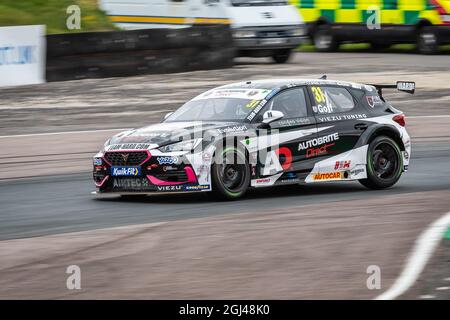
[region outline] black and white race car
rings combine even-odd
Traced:
[[[250,188],[266,187],[278,185],[319,183],[333,181],[358,181],[368,188],[381,189],[393,186],[408,169],[411,147],[410,138],[405,128],[405,115],[390,105],[382,96],[382,89],[393,88],[410,93],[415,91],[415,82],[399,82],[395,85],[369,85],[323,79],[317,80],[302,79],[251,81],[227,85],[210,90],[194,98],[166,117],[161,123],[119,133],[107,141],[102,149],[93,159],[93,177],[97,189],[96,194],[118,194],[122,195],[176,192],[199,192],[212,191],[226,199],[240,198]]]

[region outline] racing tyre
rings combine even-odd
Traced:
[[[393,186],[400,178],[403,171],[403,158],[400,149],[395,141],[385,136],[378,136],[369,145],[367,159],[367,179],[358,180],[361,184],[370,189],[384,189]]]
[[[439,43],[438,36],[436,31],[434,27],[428,26],[422,27],[419,31],[417,38],[417,50],[422,54],[432,55],[438,53],[439,51]]]
[[[216,155],[215,160],[211,168],[211,175],[213,191],[218,198],[225,200],[233,200],[242,197],[246,192],[250,184],[251,174],[248,160],[244,152],[235,147],[229,147],[224,149],[216,150]]]
[[[391,44],[387,43],[372,41],[374,42],[370,42],[371,49],[375,51],[378,51],[385,50],[391,47]]]
[[[272,57],[274,61],[278,64],[286,63],[289,59],[291,55],[291,50],[289,49],[285,49],[287,50],[279,50],[274,53]]]
[[[313,35],[313,42],[315,47],[317,51],[322,52],[333,52],[338,50],[339,44],[331,29],[328,25],[321,25],[320,27],[319,25]]]

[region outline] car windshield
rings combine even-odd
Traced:
[[[253,100],[234,98],[213,98],[215,99],[191,100],[185,104],[171,115],[166,121],[207,121],[205,120],[214,121],[243,121],[252,109],[246,106]]]
[[[186,103],[166,119],[166,122],[185,121],[226,121],[243,122],[246,118],[259,103],[270,91],[268,90],[217,90],[209,91]]]

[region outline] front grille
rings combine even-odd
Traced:
[[[187,174],[186,173],[184,169],[179,169],[181,170],[173,170],[162,172],[156,172],[158,173],[153,172],[150,174],[157,178],[163,181],[170,182],[184,182],[188,180]]]
[[[144,151],[135,151],[131,152],[107,152],[105,155],[105,159],[113,166],[137,166],[143,163],[148,156],[148,153]]]
[[[271,30],[269,31],[260,31],[258,32],[258,36],[262,38],[270,38],[285,37],[289,36],[289,35],[288,31],[284,30]]]

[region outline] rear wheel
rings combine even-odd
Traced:
[[[339,44],[330,27],[331,26],[325,25],[319,25],[313,35],[313,42],[315,47],[317,51],[322,52],[333,52],[338,50]]]
[[[289,49],[285,49],[283,50],[278,50],[274,53],[272,57],[275,62],[279,64],[286,63],[289,59],[291,55],[291,50]]]
[[[367,160],[367,179],[362,179],[358,181],[366,187],[372,189],[382,189],[391,187],[399,180],[403,171],[403,160],[400,149],[395,141],[385,136],[380,136],[376,138],[369,144]]]
[[[436,29],[431,26],[425,26],[420,29],[417,38],[417,50],[422,54],[426,54],[430,55],[438,53],[439,49],[439,42],[438,35]]]
[[[211,169],[211,174],[213,190],[220,199],[231,200],[242,197],[246,192],[250,183],[250,170],[248,162],[244,152],[234,147],[230,147],[220,151],[216,151],[216,157]]]

